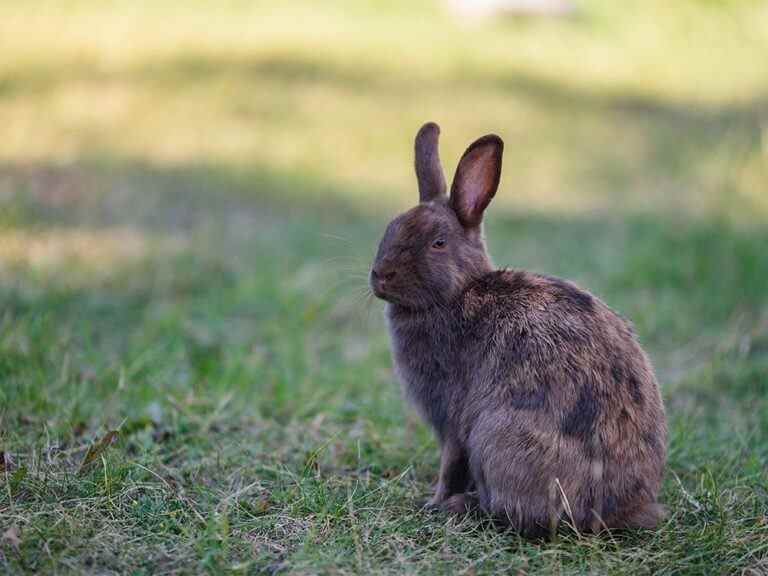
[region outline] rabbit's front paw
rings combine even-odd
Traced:
[[[435,495],[424,504],[424,508],[432,511],[458,515],[464,515],[473,511],[476,507],[476,500],[472,494],[466,493],[453,494],[449,497]]]
[[[446,497],[445,494],[436,493],[435,495],[430,498],[424,503],[424,507],[430,509],[437,509],[441,507],[442,503],[446,501]]]

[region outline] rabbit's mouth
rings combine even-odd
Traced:
[[[398,295],[391,285],[390,285],[385,282],[378,281],[372,277],[370,284],[373,294],[379,299],[392,304],[403,304],[402,300],[398,297]]]
[[[374,295],[378,298],[385,301],[395,303],[395,297],[391,291],[388,287],[384,287],[377,283],[373,282],[372,281],[371,286]]]

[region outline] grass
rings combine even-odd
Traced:
[[[312,3],[156,2],[138,9],[132,2],[3,2],[0,16],[0,218],[0,570],[8,573],[525,574],[768,574],[768,72],[757,64],[768,49],[768,10],[748,0],[623,3],[588,1],[576,18],[556,21],[516,20],[462,26],[431,3],[328,2],[321,11]],[[534,269],[575,279],[632,319],[659,372],[670,421],[669,464],[662,497],[671,514],[660,530],[591,538],[564,531],[555,543],[528,542],[472,519],[458,521],[416,509],[437,473],[438,454],[430,433],[404,405],[392,374],[380,305],[364,300],[365,272],[379,236],[390,215],[414,202],[410,139],[427,118],[442,123],[444,161],[449,172],[467,142],[486,131],[498,131],[508,143],[502,185],[486,227],[497,264]]]

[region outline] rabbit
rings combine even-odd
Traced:
[[[439,476],[430,507],[458,514],[479,510],[524,535],[548,538],[564,523],[581,533],[596,533],[606,529],[653,528],[666,516],[657,499],[665,464],[667,427],[664,406],[651,364],[627,321],[590,293],[563,279],[522,270],[494,268],[485,246],[481,217],[498,189],[504,142],[494,134],[483,136],[469,146],[460,160],[448,195],[438,152],[439,127],[430,121],[419,130],[415,140],[415,162],[420,204],[392,220],[381,239],[369,276],[372,292],[384,302],[395,373],[408,400],[435,432],[441,451]]]

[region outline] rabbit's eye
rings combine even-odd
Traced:
[[[432,248],[437,249],[442,249],[446,246],[446,242],[443,238],[439,238],[435,240],[434,240],[432,244]]]

